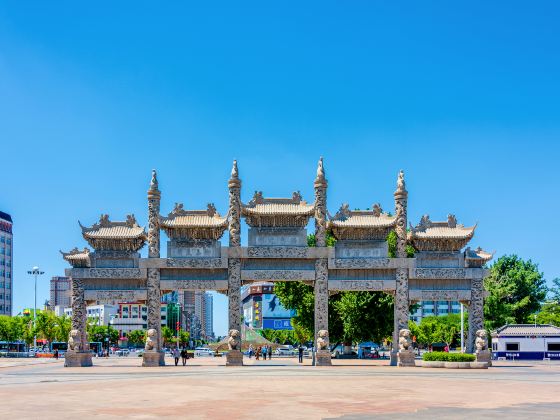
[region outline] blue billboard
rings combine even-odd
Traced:
[[[288,319],[295,316],[295,311],[287,309],[281,305],[278,297],[274,294],[262,294],[262,318],[281,318]]]

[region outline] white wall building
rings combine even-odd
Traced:
[[[86,307],[88,319],[96,320],[97,325],[103,326],[107,326],[111,320],[111,316],[116,318],[118,315],[119,305],[90,305]],[[72,308],[68,307],[64,309],[64,314],[70,317],[72,316]],[[58,310],[55,306],[55,313],[60,312],[60,305]]]
[[[560,328],[558,327],[546,324],[537,325],[531,324],[510,324],[502,327],[492,333],[492,349],[494,358],[537,360],[549,359],[554,360],[560,360]]]

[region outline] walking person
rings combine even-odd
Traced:
[[[258,360],[259,360],[261,353],[262,350],[260,346],[259,346],[256,351],[255,357],[257,361]]]
[[[179,351],[177,347],[175,347],[173,351],[173,355],[175,363],[175,366],[178,366],[179,359],[180,355]]]
[[[254,351],[252,344],[250,344],[249,347],[249,358],[251,359],[253,355]]]
[[[262,350],[263,360],[266,360],[267,354],[267,347],[266,345],[262,347]]]
[[[188,355],[187,350],[183,347],[180,354],[182,359],[182,363],[184,367],[185,366],[187,361]]]
[[[298,351],[299,363],[303,363],[303,356],[304,350],[302,345],[300,344],[298,348]]]

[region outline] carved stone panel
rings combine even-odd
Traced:
[[[311,281],[315,280],[315,273],[311,270],[241,270],[241,277],[243,280],[260,281],[300,281]]]
[[[322,330],[328,331],[328,299],[329,295],[328,290],[328,276],[327,259],[319,259],[316,260],[314,292],[315,298],[315,333]]]
[[[228,260],[228,297],[229,329],[241,330],[241,286],[241,263],[240,259],[233,258]]]
[[[390,266],[391,260],[388,258],[335,258],[334,261],[334,268],[344,269],[345,268],[386,268]]]
[[[248,247],[247,250],[248,256],[252,258],[308,258],[310,253],[309,248],[305,247]]]
[[[329,280],[328,285],[329,291],[381,291],[390,292],[396,290],[396,281],[392,280]]]
[[[462,279],[466,277],[466,270],[463,268],[416,268],[413,272],[414,278],[439,279]]]
[[[161,280],[160,283],[162,291],[187,290],[228,290],[228,280]]]
[[[147,321],[148,329],[154,329],[157,333],[157,351],[161,351],[161,308],[160,301],[161,303],[160,280],[160,273],[158,269],[149,268],[147,271]]]
[[[137,268],[75,268],[71,270],[71,276],[78,278],[104,278],[102,279],[111,278],[124,278],[129,279],[142,278],[146,278],[146,270]]]
[[[189,268],[226,268],[227,266],[224,267],[224,261],[220,258],[168,258],[166,261],[166,267]]]
[[[474,343],[476,338],[475,333],[478,330],[484,328],[483,317],[484,319],[483,306],[483,299],[484,295],[483,282],[482,278],[472,279],[471,286],[471,300],[468,309],[469,335],[467,345],[467,352],[473,353],[474,347]]]
[[[145,290],[85,290],[85,300],[98,302],[100,304],[116,304],[120,302],[127,302],[146,301],[147,297],[147,291]]]

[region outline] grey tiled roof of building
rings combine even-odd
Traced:
[[[560,328],[549,324],[508,324],[496,330],[495,334],[499,337],[508,336],[514,336],[525,335],[529,336],[533,335],[542,336],[560,336]]]

